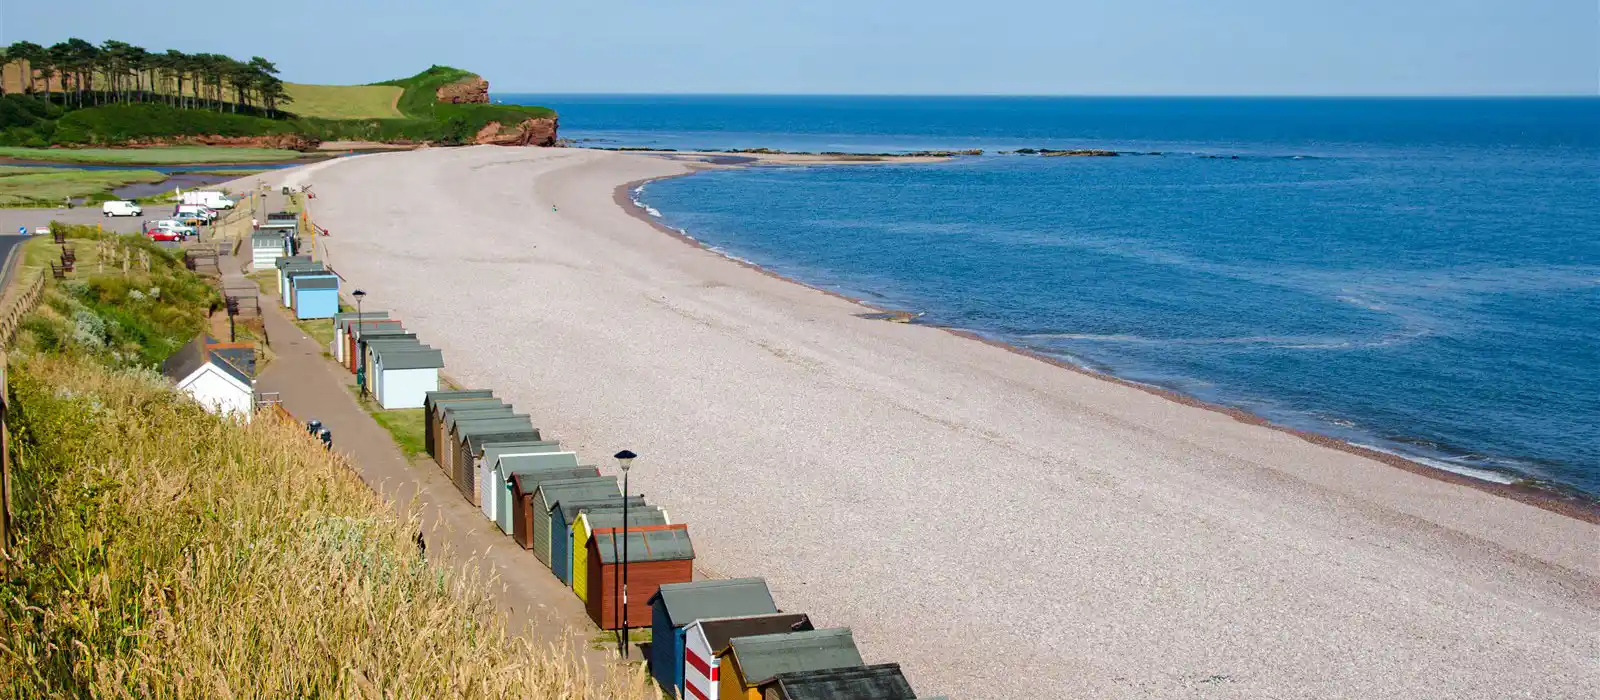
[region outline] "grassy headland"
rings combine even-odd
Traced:
[[[653,698],[640,677],[615,679],[615,687],[596,687],[564,650],[537,647],[523,638],[510,638],[485,591],[492,583],[430,562],[417,552],[418,521],[400,517],[356,477],[342,457],[325,451],[293,423],[264,414],[246,425],[215,417],[173,391],[150,367],[201,328],[216,292],[184,268],[174,253],[119,237],[109,244],[140,247],[152,257],[152,271],[87,276],[48,287],[44,300],[21,328],[10,358],[11,425],[15,462],[11,478],[16,537],[7,576],[0,584],[0,674],[11,697],[442,697]],[[74,227],[72,235],[91,235],[92,228]]]
[[[342,86],[287,83],[285,87],[295,114],[304,117],[336,120],[355,119],[392,119],[405,117],[395,105],[404,91],[400,88],[386,85]]]

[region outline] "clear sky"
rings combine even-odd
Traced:
[[[297,82],[360,83],[409,75],[436,63],[466,68],[488,77],[495,92],[1050,94],[1220,94],[1281,95],[1595,94],[1600,91],[1600,0],[564,0],[474,0],[272,0],[238,3],[173,0],[139,4],[123,0],[0,0],[0,43],[27,39],[47,45],[73,35],[98,43],[110,37],[154,49],[264,56],[277,62],[285,79]]]

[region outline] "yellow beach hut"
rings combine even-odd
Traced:
[[[572,590],[586,604],[588,599],[588,553],[587,544],[595,529],[620,528],[624,524],[621,511],[586,511],[578,514],[572,527],[571,569]],[[665,510],[655,506],[649,506],[639,509],[631,509],[628,515],[628,527],[671,524],[670,519]]]

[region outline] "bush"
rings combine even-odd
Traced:
[[[182,109],[159,103],[143,103],[100,106],[72,111],[58,121],[54,135],[55,143],[67,145],[116,144],[135,140],[179,136],[216,135],[230,137],[264,136],[295,133],[296,129],[291,123],[266,118],[196,109]]]

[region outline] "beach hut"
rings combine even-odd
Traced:
[[[388,333],[397,333],[404,334],[408,333],[399,320],[368,320],[354,321],[346,323],[343,336],[343,347],[339,356],[341,364],[349,371],[353,374],[358,366],[356,360],[359,350],[359,339],[366,334],[380,335]]]
[[[439,403],[436,407],[438,418],[436,426],[440,431],[435,443],[436,461],[442,470],[449,474],[456,452],[455,427],[457,422],[463,419],[485,417],[504,417],[515,415],[512,407],[497,399],[469,399],[445,401]]]
[[[302,320],[331,318],[339,310],[339,280],[335,275],[329,274],[307,275],[303,274],[290,278],[293,291],[293,307],[297,319]]]
[[[363,320],[374,321],[390,321],[387,311],[375,311],[371,312],[339,312],[334,317],[334,339],[329,351],[337,362],[344,363],[346,350],[347,334],[352,323]],[[394,322],[397,329],[399,326],[398,322]]]
[[[851,631],[847,627],[731,638],[727,647],[719,651],[719,700],[762,700],[759,687],[781,673],[860,667],[864,662],[854,643]]]
[[[269,233],[259,233],[251,235],[252,264],[252,270],[266,270],[273,269],[278,258],[283,257],[282,237],[278,235]]]
[[[523,440],[494,443],[486,446],[481,456],[476,459],[477,483],[480,490],[478,502],[481,510],[487,520],[498,523],[500,510],[510,506],[509,491],[509,472],[500,466],[500,460],[529,455],[562,452],[559,441],[540,441]],[[573,466],[577,466],[574,454]]]
[[[353,326],[354,333],[350,337],[350,344],[348,360],[348,369],[353,374],[362,368],[365,361],[366,344],[371,341],[386,339],[404,339],[417,340],[415,334],[406,330],[396,322],[361,322]]]
[[[716,652],[727,647],[730,640],[737,637],[805,631],[815,629],[807,615],[794,613],[777,613],[773,614],[720,618],[696,619],[683,627],[683,678],[680,696],[715,700],[719,697],[718,675],[719,661]],[[656,671],[652,661],[652,673]]]
[[[583,465],[567,468],[535,468],[512,465],[500,467],[509,470],[505,480],[511,489],[512,500],[499,506],[510,512],[514,526],[512,533],[514,540],[525,550],[532,550],[532,522],[528,515],[532,508],[532,497],[541,484],[548,481],[595,478],[600,477],[598,468],[592,465]]]
[[[613,504],[602,508],[582,509],[571,515],[562,528],[553,532],[552,537],[562,538],[563,542],[559,548],[552,540],[552,570],[556,571],[558,565],[564,568],[565,576],[560,579],[577,593],[577,579],[586,575],[586,544],[595,528],[622,528],[624,510]],[[626,510],[629,529],[641,526],[671,524],[670,518],[665,510],[658,506],[648,505],[637,507],[631,506]],[[557,555],[558,550],[564,550],[564,560]]]
[[[442,402],[466,399],[479,399],[492,398],[493,394],[492,390],[438,390],[425,393],[424,399],[425,441],[425,448],[430,457],[437,459],[436,446],[438,440],[439,406]]]
[[[279,304],[287,308],[292,308],[294,298],[292,280],[294,276],[302,274],[330,274],[322,264],[314,261],[300,261],[296,260],[283,265],[278,268],[278,286]]]
[[[360,364],[364,371],[370,385],[375,375],[374,352],[377,347],[405,347],[409,348],[428,347],[415,337],[415,333],[401,332],[363,332],[359,342]]]
[[[779,673],[770,680],[757,686],[762,700],[835,700],[847,698],[851,700],[916,700],[916,696],[897,662],[864,666]]]
[[[585,499],[567,498],[557,501],[550,511],[550,551],[549,555],[551,572],[565,585],[571,587],[571,526],[580,512],[616,512],[620,514],[624,509],[624,499],[620,497],[603,497],[595,499]],[[629,496],[625,500],[630,517],[633,511],[651,508],[641,496]]]
[[[682,694],[684,690],[685,626],[696,620],[773,614],[779,612],[765,580],[760,578],[742,578],[665,584],[646,603],[652,607],[652,628],[650,666],[652,675],[662,687],[670,693]]]
[[[589,591],[586,606],[592,620],[603,629],[619,629],[623,624],[622,595],[619,588],[621,564],[626,550],[630,588],[626,597],[626,626],[643,626],[649,623],[650,607],[647,602],[662,584],[687,582],[693,579],[694,550],[685,524],[647,526],[627,531],[625,546],[620,528],[596,529],[588,543],[588,571]]]
[[[540,440],[539,431],[532,426],[530,418],[525,414],[514,414],[507,416],[463,419],[455,422],[451,443],[457,454],[451,458],[447,473],[463,497],[475,505],[479,505],[480,490],[476,484],[475,455],[480,453],[485,442],[506,442],[522,440]]]
[[[412,351],[388,350],[379,353],[376,365],[376,397],[383,409],[423,408],[426,392],[438,390],[438,372],[444,365],[441,351],[432,348]]]
[[[519,442],[542,441],[540,431],[530,425],[500,432],[475,433],[468,435],[464,443],[461,458],[458,486],[470,502],[481,507],[481,497],[485,489],[479,480],[487,474],[487,470],[482,469],[482,454],[490,445]],[[502,523],[504,532],[510,533],[509,518]]]
[[[297,255],[295,256],[281,256],[274,262],[274,266],[277,270],[278,287],[281,295],[281,290],[288,284],[283,272],[286,267],[292,265],[301,265],[308,264],[319,265],[308,255]]]
[[[571,574],[571,588],[579,599],[587,604],[588,588],[588,544],[595,530],[623,527],[624,519],[621,510],[580,511],[571,527],[572,542],[570,570]],[[643,509],[629,509],[626,520],[629,530],[646,526],[672,524],[666,511],[657,506],[650,506]]]
[[[162,364],[161,371],[179,391],[189,396],[211,413],[235,418],[248,422],[254,410],[254,386],[251,376],[227,359],[228,354],[214,352],[206,345],[212,338],[202,335],[192,340],[170,356]]]
[[[551,511],[560,500],[589,500],[621,497],[615,476],[595,478],[545,481],[535,490],[527,516],[530,520],[528,526],[532,533],[531,542],[535,557],[549,569],[551,565]]]

